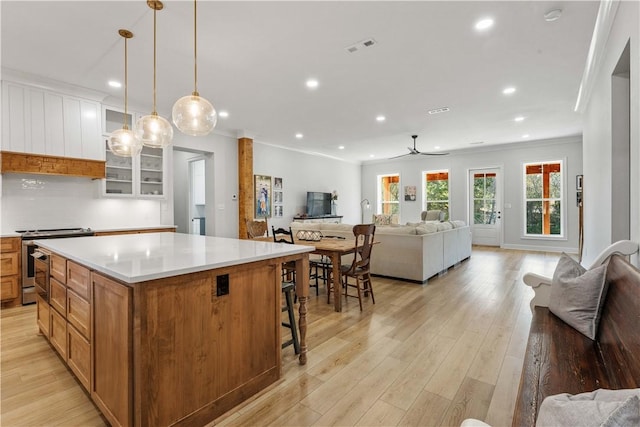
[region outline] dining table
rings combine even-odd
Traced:
[[[334,295],[340,295],[339,289],[340,287],[340,275],[341,259],[343,255],[353,254],[356,249],[356,243],[355,238],[348,238],[324,236],[319,240],[303,240],[294,235],[294,243],[300,245],[314,246],[314,250],[310,253],[327,256],[331,261],[332,271],[331,277],[327,278],[327,286],[333,286],[333,290],[337,290]],[[342,311],[342,298],[334,296],[334,309],[337,313]],[[261,237],[257,240],[271,241],[274,239],[270,236],[268,237]],[[375,245],[380,242],[374,242]]]

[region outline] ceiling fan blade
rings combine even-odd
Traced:
[[[418,154],[430,156],[439,156],[448,155],[451,153],[422,153],[422,152]]]
[[[394,159],[407,156],[413,154],[411,153],[407,153],[409,154],[405,154],[389,158],[390,159]]]

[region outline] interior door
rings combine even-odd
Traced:
[[[470,222],[472,233],[472,244],[491,246],[501,246],[502,238],[501,232],[502,228],[501,218],[502,216],[502,204],[501,197],[502,191],[501,168],[490,168],[486,169],[474,169],[469,171],[470,217]]]

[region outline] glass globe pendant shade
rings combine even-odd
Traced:
[[[114,155],[125,157],[133,157],[138,155],[141,151],[142,147],[142,143],[133,131],[126,126],[113,132],[112,132],[108,140],[108,144],[109,148]]]
[[[212,104],[207,100],[199,96],[196,91],[193,94],[185,96],[176,101],[172,110],[172,118],[173,122],[180,131],[188,135],[197,136],[203,136],[209,134],[214,128],[217,122],[217,113]]]
[[[173,128],[168,120],[160,116],[156,113],[152,113],[152,114],[144,116],[138,119],[136,123],[135,130],[136,135],[140,140],[144,146],[156,148],[164,148],[171,144],[173,136]]]

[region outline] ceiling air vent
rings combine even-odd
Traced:
[[[369,38],[364,40],[363,40],[356,43],[345,48],[345,50],[349,53],[354,53],[359,50],[366,48],[371,47],[377,44],[377,43],[373,38]]]
[[[433,109],[428,111],[428,114],[437,114],[447,112],[451,110],[447,107],[441,107],[439,108]]]

